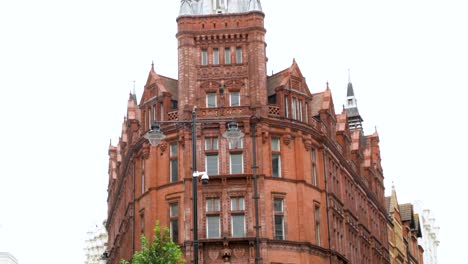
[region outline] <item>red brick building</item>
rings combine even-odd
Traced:
[[[362,119],[358,111],[352,85],[348,85],[348,107],[336,115],[330,88],[326,87],[323,92],[311,93],[298,65],[294,60],[290,67],[271,76],[267,76],[266,67],[264,15],[258,0],[218,1],[183,1],[181,3],[181,14],[177,19],[178,27],[179,75],[177,80],[159,75],[151,68],[140,103],[132,93],[128,102],[128,112],[122,127],[122,134],[117,145],[109,147],[108,228],[108,263],[115,264],[122,258],[129,259],[134,251],[140,249],[139,237],[142,233],[150,237],[156,220],[169,228],[173,239],[181,245],[188,264],[193,260],[192,151],[191,125],[161,123],[161,129],[167,137],[159,146],[151,146],[143,136],[150,130],[152,123],[160,121],[189,121],[194,107],[197,115],[196,151],[198,171],[205,171],[211,176],[207,185],[198,184],[198,237],[200,242],[199,263],[255,263],[259,240],[259,263],[349,263],[370,264],[389,263],[387,232],[387,213],[384,197],[383,172],[380,164],[379,139],[377,133],[365,137],[361,125]],[[231,144],[223,137],[228,119],[235,121],[245,136],[239,141]],[[254,178],[258,178],[258,230],[256,220]]]

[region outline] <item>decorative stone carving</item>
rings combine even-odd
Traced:
[[[289,145],[291,142],[292,138],[290,134],[285,134],[283,137],[283,142],[286,146],[290,146]]]
[[[234,256],[237,258],[243,258],[245,255],[245,249],[241,247],[237,247],[233,249]]]
[[[307,150],[305,151],[310,151],[312,144],[311,140],[307,139],[304,139],[303,141],[305,149]]]
[[[159,145],[159,147],[161,151],[161,153],[164,153],[168,146],[169,145],[165,142],[161,142]]]
[[[220,250],[216,248],[212,248],[208,250],[208,254],[209,258],[213,261],[217,259],[218,259],[220,251],[218,251]]]
[[[150,144],[148,142],[144,142],[142,148],[141,152],[142,158],[147,159],[148,159],[150,152]]]

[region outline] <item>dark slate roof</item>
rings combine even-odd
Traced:
[[[354,96],[354,92],[353,87],[351,82],[349,82],[347,88],[347,95],[348,97],[353,96]]]
[[[173,99],[178,100],[178,81],[174,79],[160,75],[161,79],[163,79],[163,84],[166,89],[170,92],[173,98]]]
[[[275,89],[280,86],[285,77],[287,77],[288,72],[286,71],[289,69],[286,69],[273,75],[267,77],[267,92],[268,96],[272,95],[276,93]]]
[[[414,222],[413,205],[409,203],[405,204],[400,204],[399,207],[402,222],[410,221],[410,227],[412,228],[416,227],[413,225],[415,224]]]
[[[356,117],[360,117],[360,115],[358,111],[358,108],[356,107],[351,107],[353,108],[348,108],[346,109],[348,118]]]

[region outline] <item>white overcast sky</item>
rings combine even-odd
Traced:
[[[135,80],[139,98],[153,59],[158,74],[177,78],[177,62],[176,21],[179,5],[177,0],[141,0],[135,1],[111,0],[1,0],[0,5],[0,139],[0,251],[7,251],[16,256],[20,264],[78,264],[84,261],[84,242],[88,228],[106,217],[108,150],[109,140],[117,141],[126,109],[127,98]],[[468,178],[466,163],[468,145],[466,140],[468,59],[468,8],[465,0],[327,0],[261,1],[266,15],[268,72],[277,72],[290,66],[295,57],[313,93],[323,91],[329,80],[337,112],[345,101],[349,68],[366,134],[373,133],[376,126],[379,134],[387,195],[394,181],[400,203],[416,201],[434,212],[437,222],[441,226],[439,255],[440,263],[459,263],[466,251],[463,241],[468,235],[465,222],[468,217],[465,207]]]

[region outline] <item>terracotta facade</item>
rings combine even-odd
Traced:
[[[134,251],[140,249],[139,237],[142,233],[150,237],[156,221],[170,228],[174,239],[181,245],[188,264],[193,260],[192,153],[192,129],[189,123],[194,107],[197,118],[196,151],[198,171],[209,171],[210,179],[207,185],[198,184],[198,235],[200,242],[199,263],[256,263],[256,242],[253,157],[256,156],[258,184],[260,263],[350,263],[369,264],[390,263],[387,238],[387,213],[384,196],[383,173],[380,163],[379,138],[377,133],[366,136],[361,129],[349,129],[346,109],[336,115],[330,88],[325,87],[323,92],[311,93],[297,63],[293,61],[291,67],[267,77],[266,67],[264,15],[260,10],[246,13],[184,16],[177,18],[178,28],[179,73],[178,80],[158,75],[152,66],[140,103],[132,93],[128,101],[128,112],[122,127],[122,133],[118,144],[109,146],[109,184],[107,229],[109,234],[108,263],[115,264],[122,258],[129,259]],[[161,130],[168,136],[159,146],[151,146],[143,136],[150,130],[151,124],[158,121],[172,121],[176,123],[161,123]],[[245,135],[241,143],[231,147],[223,136],[228,120],[234,120]],[[257,147],[253,151],[253,140]]]

